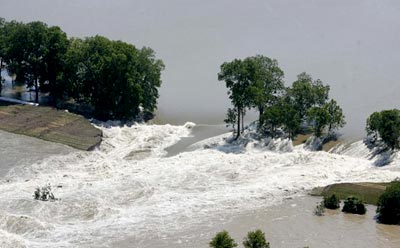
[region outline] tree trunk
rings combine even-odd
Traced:
[[[39,92],[38,79],[35,79],[35,102],[38,103],[39,101]]]
[[[2,75],[1,74],[3,66],[3,61],[0,57],[0,92],[2,88]]]
[[[244,116],[244,112],[243,110],[241,118],[242,126],[242,134],[244,131],[244,120],[243,122]]]
[[[240,130],[241,115],[241,110],[238,106],[237,111],[237,115],[238,113],[237,120],[237,132],[235,140],[236,140],[240,137],[240,133],[241,129]]]

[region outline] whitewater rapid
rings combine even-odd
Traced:
[[[399,164],[397,157],[391,164],[379,167],[374,164],[374,160],[364,154],[359,156],[357,152],[346,155],[346,149],[342,149],[339,153],[312,152],[299,147],[294,147],[286,140],[271,141],[266,145],[255,144],[251,142],[240,147],[223,144],[224,135],[193,145],[190,152],[184,152],[172,157],[166,157],[165,149],[191,134],[192,123],[188,123],[183,126],[161,125],[134,125],[129,127],[101,126],[104,136],[103,142],[97,150],[90,152],[74,152],[67,155],[52,156],[34,164],[27,164],[13,168],[0,182],[0,247],[109,247],[114,243],[129,236],[136,242],[132,247],[145,247],[145,239],[159,239],[220,216],[258,209],[281,203],[285,199],[303,195],[314,187],[337,182],[378,181],[390,181],[400,176]],[[34,201],[32,195],[37,186],[43,186],[49,183],[53,188],[53,193],[60,200],[53,202]],[[363,150],[363,143],[352,145],[352,151]]]

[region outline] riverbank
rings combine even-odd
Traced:
[[[102,139],[102,131],[96,128],[86,119],[82,116],[70,113],[69,112],[48,107],[44,107],[23,105],[16,105],[0,104],[0,129],[5,131],[29,136],[53,142],[64,144],[80,150],[92,150],[100,144]]]
[[[354,196],[366,203],[376,205],[380,196],[383,194],[386,188],[390,183],[388,182],[377,183],[367,182],[363,182],[361,183],[344,183],[332,184],[325,187],[317,187],[312,190],[311,195],[316,196],[329,196],[335,194],[339,199],[343,200],[350,196]]]

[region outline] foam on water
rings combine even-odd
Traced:
[[[304,194],[313,187],[344,181],[388,181],[400,176],[400,171],[396,163],[383,167],[374,166],[373,161],[366,158],[320,152],[312,152],[302,149],[294,149],[287,140],[269,140],[262,144],[253,142],[227,145],[221,142],[222,136],[194,145],[195,150],[166,158],[164,149],[190,134],[190,129],[194,124],[182,126],[135,125],[130,127],[101,127],[104,133],[104,140],[100,148],[92,152],[77,152],[64,156],[54,156],[40,162],[15,168],[0,182],[0,247],[103,247],[125,237],[134,237],[137,242],[135,246],[144,246],[141,242],[150,236],[161,238],[169,234],[206,221],[212,217],[260,208],[280,203],[283,199]],[[34,201],[32,196],[34,188],[48,183],[53,186],[53,194],[61,200],[53,202]]]

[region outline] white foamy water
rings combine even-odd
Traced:
[[[180,138],[189,136],[193,123],[183,126],[159,125],[137,125],[130,127],[101,127],[104,133],[104,141],[98,150],[91,152],[75,152],[68,155],[53,156],[34,164],[28,164],[14,168],[0,183],[0,247],[107,247],[130,236],[133,247],[146,247],[146,240],[162,238],[213,219],[245,211],[254,210],[281,203],[283,199],[303,195],[312,188],[336,182],[355,181],[389,181],[400,176],[400,171],[396,163],[382,167],[375,166],[373,160],[362,157],[307,151],[299,147],[292,148],[286,140],[269,142],[266,146],[252,142],[240,143],[241,147],[229,147],[221,142],[222,136],[194,145],[192,151],[182,153],[172,157],[165,157],[165,148],[178,142]],[[32,196],[34,188],[48,183],[52,184],[54,195],[61,200],[53,202],[34,201]]]

